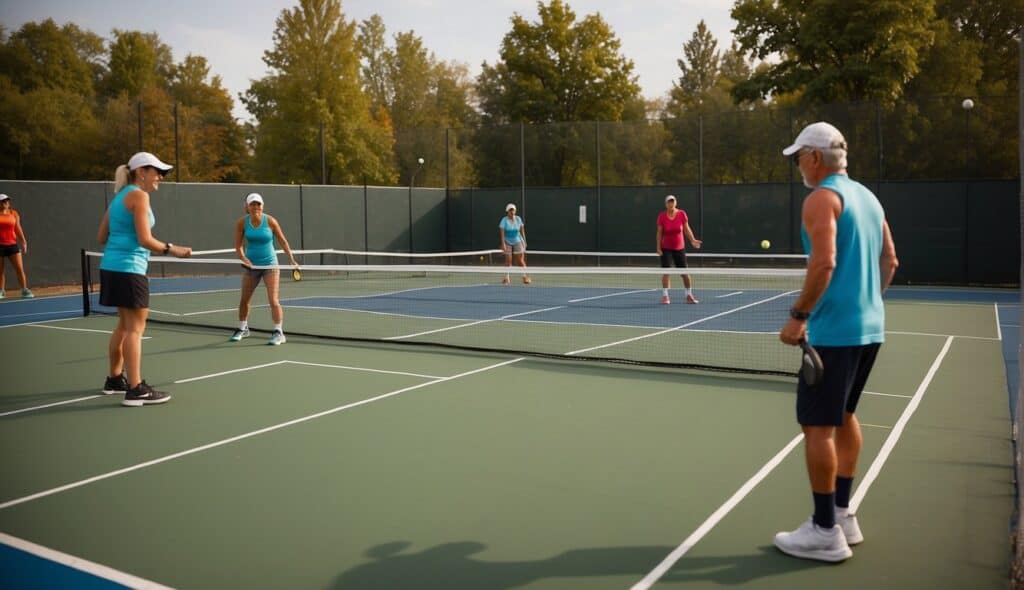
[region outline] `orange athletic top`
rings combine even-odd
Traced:
[[[18,213],[12,209],[8,214],[0,214],[0,245],[13,245],[17,243],[17,238],[15,229],[19,219]]]

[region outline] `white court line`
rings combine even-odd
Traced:
[[[105,395],[97,394],[87,396],[43,405],[29,407],[11,411],[0,413],[0,417],[2,417],[38,410],[51,407],[79,402],[99,397],[103,397]]]
[[[53,326],[38,324],[28,324],[32,327],[52,329],[72,331],[89,332],[107,334],[112,334],[112,331],[92,329],[77,328],[73,328],[57,326]],[[142,339],[144,340],[153,338],[150,336],[143,336]]]
[[[738,292],[734,292],[716,296],[716,298],[724,298],[742,294],[744,292],[740,291]]]
[[[633,294],[651,292],[656,290],[654,289],[643,289],[641,290],[637,290],[607,294],[593,297],[574,299],[569,300],[568,303],[574,303],[593,300],[612,297]]]
[[[693,321],[686,324],[652,333],[631,338],[593,347],[572,351],[565,354],[569,355],[573,355],[586,352],[639,340],[656,336],[670,332],[679,330],[723,316],[740,311],[747,308],[764,303],[789,295],[800,292],[798,291],[791,291],[780,294],[739,307]]]
[[[46,315],[66,314],[70,313],[79,314],[79,315],[83,312],[79,309],[74,309],[70,310],[66,310],[42,312],[38,312],[15,314],[5,314],[0,317],[8,318],[23,317]]]
[[[958,338],[976,340],[996,341],[1000,339],[998,338],[977,336],[957,335],[934,333],[913,332],[905,331],[888,331],[887,329],[886,334],[925,336],[947,338],[953,337]]]
[[[128,473],[190,455],[295,425],[399,395],[410,391],[453,380],[512,364],[524,360],[524,356],[477,369],[395,390],[376,396],[291,420],[175,453],[67,484],[8,501],[0,504],[1,510]]]
[[[11,328],[13,327],[41,325],[41,324],[55,322],[70,321],[83,318],[79,315],[74,317],[64,318],[56,318],[52,319],[18,323],[14,324],[0,325],[0,329]]]
[[[642,580],[633,586],[630,590],[647,590],[715,526],[757,485],[784,459],[803,438],[801,434],[796,437],[767,463],[693,533]],[[887,459],[899,438],[907,422],[918,406],[924,393],[949,349],[954,337],[950,336],[923,380],[913,398],[890,433],[882,449],[876,457],[850,502],[850,511],[854,513]]]
[[[473,288],[491,285],[488,283],[482,283],[480,284],[456,285],[449,285],[435,286],[412,288],[387,292],[372,293],[359,295],[315,295],[299,297],[293,297],[281,301],[296,301],[310,299],[356,299],[380,297],[425,290],[446,289]]]
[[[283,360],[275,362],[225,371],[216,373],[173,381],[176,384],[192,382],[237,373],[279,365],[288,362],[288,361]]]
[[[293,361],[289,360],[283,362],[290,364],[347,370],[407,376],[430,379],[439,379],[444,378],[439,376],[397,371],[375,369],[360,367],[338,365],[328,364],[314,363],[302,361]]]
[[[0,543],[41,558],[120,584],[129,588],[144,590],[171,590],[169,587],[96,563],[0,532]]]
[[[1002,341],[1002,335],[999,316],[999,312],[998,303],[994,304],[995,316],[995,321],[997,332],[997,339]]]
[[[851,513],[856,513],[861,502],[880,472],[903,432],[910,419],[920,404],[924,394],[938,370],[942,362],[952,345],[954,337],[950,336],[947,340],[909,403],[894,426],[878,454],[875,458],[850,501],[849,508]]]
[[[889,429],[893,428],[891,426],[887,426],[867,423],[862,422],[861,421],[860,426],[865,427],[869,427],[883,429]]]
[[[657,566],[641,580],[632,586],[630,590],[647,590],[708,533],[764,479],[768,476],[803,439],[802,433],[795,437],[746,482],[723,504],[716,510],[688,537]]]
[[[417,333],[398,336],[387,337],[383,340],[398,340],[447,331],[492,322],[505,320],[521,316],[564,308],[566,306],[556,306],[508,315],[497,318],[493,318],[475,321],[464,324],[431,330]]]
[[[906,395],[893,394],[881,393],[877,392],[863,391],[863,394],[868,395],[891,397],[909,399],[910,399],[914,396]]]

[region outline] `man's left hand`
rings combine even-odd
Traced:
[[[800,341],[806,338],[806,321],[790,318],[783,327],[780,333],[780,339],[783,343],[794,346],[798,345]]]

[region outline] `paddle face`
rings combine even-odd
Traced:
[[[296,282],[301,281],[302,277],[302,276],[301,272],[299,268],[294,268],[292,271],[292,276],[294,281]]]
[[[811,386],[815,386],[821,383],[824,373],[824,367],[821,359],[816,350],[805,340],[801,340],[800,344],[802,351],[801,374],[805,382]]]

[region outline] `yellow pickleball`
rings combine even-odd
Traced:
[[[762,240],[760,245],[762,249],[769,249],[771,245],[770,241],[766,240]]]

